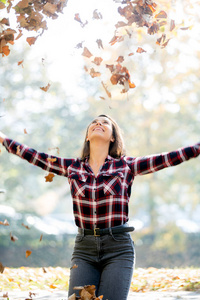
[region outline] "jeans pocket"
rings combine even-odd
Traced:
[[[119,242],[123,242],[130,241],[131,238],[129,233],[127,232],[123,232],[125,233],[111,233],[111,235],[114,241]]]
[[[78,243],[82,241],[84,237],[84,234],[78,233],[80,234],[77,234],[75,239],[75,243]]]

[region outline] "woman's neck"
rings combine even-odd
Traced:
[[[109,146],[107,144],[93,143],[91,144],[90,145],[90,152],[89,163],[93,165],[99,165],[99,166],[103,164],[105,160],[108,155],[108,148]]]

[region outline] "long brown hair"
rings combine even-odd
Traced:
[[[114,158],[119,158],[123,155],[125,155],[124,141],[123,140],[120,127],[118,125],[110,116],[101,114],[103,115],[99,115],[98,117],[105,117],[107,118],[111,121],[112,125],[112,134],[114,138],[114,142],[110,142],[109,152],[109,155],[113,157]],[[88,129],[91,124],[91,123],[87,126],[86,134],[82,150],[81,159],[83,160],[90,155],[90,145],[88,140],[87,142]]]

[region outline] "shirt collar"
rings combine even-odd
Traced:
[[[113,157],[109,155],[108,155],[105,160],[105,161],[112,160],[113,160]],[[89,156],[88,155],[85,159],[85,161],[87,164],[89,160]]]

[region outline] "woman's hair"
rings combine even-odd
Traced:
[[[119,158],[123,155],[125,155],[125,151],[123,138],[122,137],[121,130],[116,122],[110,116],[101,114],[103,115],[99,115],[98,117],[105,117],[109,119],[111,121],[112,125],[112,134],[114,138],[114,142],[110,142],[109,152],[108,154],[114,158]],[[91,142],[87,141],[88,129],[91,124],[91,122],[87,127],[85,139],[82,150],[81,159],[83,160],[90,155],[90,143]]]

